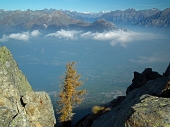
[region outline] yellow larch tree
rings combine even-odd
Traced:
[[[58,113],[61,114],[59,118],[59,121],[63,123],[68,121],[72,121],[72,118],[74,114],[73,111],[74,106],[81,103],[82,102],[82,98],[80,98],[80,95],[82,95],[87,91],[85,90],[78,90],[76,89],[84,83],[81,81],[80,80],[81,75],[79,74],[77,74],[77,72],[75,68],[76,63],[74,62],[70,62],[66,64],[66,69],[65,76],[61,77],[62,78],[60,86],[61,88],[59,95],[59,99],[58,104],[59,108]]]

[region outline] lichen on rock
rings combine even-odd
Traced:
[[[53,127],[54,126],[56,122],[52,105],[49,95],[45,92],[34,92],[32,88],[24,74],[19,69],[17,64],[13,58],[12,55],[9,50],[5,47],[0,47],[0,127],[49,127]],[[30,105],[32,106],[32,110],[28,110],[30,109]]]

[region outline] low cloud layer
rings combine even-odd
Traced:
[[[54,37],[58,39],[73,40],[83,39],[90,40],[103,41],[108,42],[113,46],[119,45],[125,47],[126,47],[128,43],[146,40],[148,41],[149,40],[164,38],[165,36],[160,34],[148,33],[143,33],[130,31],[116,30],[100,32],[90,32],[92,31],[84,32],[80,31],[70,30],[69,31],[61,29],[61,30],[54,33],[50,33],[44,36],[46,38]],[[14,33],[7,35],[3,35],[1,39],[0,37],[0,42],[4,42],[9,40],[11,39],[23,41],[27,41],[31,38],[34,37],[38,37],[40,34],[41,33],[37,30],[35,30],[31,32]]]
[[[73,40],[77,39],[77,36],[82,32],[78,31],[68,31],[61,29],[63,30],[58,31],[54,33],[51,33],[45,36],[46,37],[56,37],[60,39]]]
[[[32,37],[38,37],[40,34],[41,33],[37,30],[35,30],[31,32],[14,33],[7,35],[4,34],[2,37],[1,39],[0,37],[0,42],[5,42],[10,40],[11,39],[22,41],[27,41]]]
[[[143,33],[128,31],[128,32],[121,30],[117,30],[119,31],[108,31],[100,33],[97,32],[97,33],[88,32],[81,34],[81,37],[101,41],[109,41],[112,46],[119,45],[124,46],[122,47],[126,47],[127,43],[133,42],[136,41],[147,40],[151,40],[157,38],[165,38],[163,37],[165,36],[151,33]]]
[[[96,32],[97,33],[88,32],[81,34],[81,37],[86,38],[90,38],[94,40],[103,41],[109,41],[112,46],[114,46],[118,44],[122,46],[126,46],[126,43],[133,41],[134,41],[134,36],[137,36],[138,33],[130,32],[125,32],[121,30],[117,30],[119,31],[109,31],[100,33]]]
[[[89,32],[75,31],[71,31],[61,30],[54,33],[51,33],[45,36],[46,37],[55,37],[61,39],[71,40],[80,39],[85,39],[101,41],[108,41],[113,46],[120,45],[124,47],[126,47],[128,43],[136,41],[146,40],[150,40],[158,38],[164,38],[164,36],[159,34],[147,33],[143,33],[128,31],[119,30],[107,31],[99,33],[100,32],[95,32],[87,31]]]

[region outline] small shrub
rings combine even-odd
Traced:
[[[92,113],[95,114],[96,114],[105,109],[105,107],[99,106],[93,106],[92,109]]]

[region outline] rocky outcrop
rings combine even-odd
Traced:
[[[170,125],[170,76],[166,75],[168,76],[159,76],[155,79],[146,81],[146,83],[141,85],[140,87],[136,86],[136,88],[132,89],[128,93],[125,98],[121,101],[121,103],[112,108],[110,111],[102,115],[93,121],[91,126],[94,127],[154,127],[169,127]],[[139,77],[141,78],[141,74],[137,73],[136,73],[134,78],[135,80],[138,76]],[[147,74],[146,72],[152,72],[151,69],[145,69],[144,73]],[[145,77],[144,75],[144,78],[152,76],[153,73],[149,73],[152,74]],[[165,73],[165,75],[167,71],[169,67],[168,67]]]
[[[149,127],[168,127],[170,124],[170,99],[165,98],[161,98],[149,95],[142,95],[140,99],[141,102],[137,104],[136,104],[132,107],[134,111],[130,116],[127,121],[126,120],[125,126],[130,127],[144,127],[142,126]]]
[[[170,124],[170,116],[169,118],[170,110],[170,98],[165,98],[161,97],[162,91],[170,80],[170,77],[163,77],[148,82],[143,86],[139,88],[137,88],[130,92],[122,102],[122,103],[114,108],[109,112],[100,117],[93,122],[92,127],[145,127],[150,127],[157,126],[155,127],[165,126],[169,126]]]
[[[170,62],[169,65],[166,70],[164,74],[164,76],[170,76]]]
[[[132,83],[127,89],[126,94],[128,94],[128,93],[136,88],[138,88],[146,84],[147,81],[156,79],[160,77],[162,77],[159,73],[152,71],[152,68],[147,68],[141,73],[135,71],[134,73],[134,77],[132,81]]]
[[[17,64],[12,57],[12,56],[9,50],[5,47],[0,47],[0,126],[3,127],[53,127],[56,122],[54,115],[54,111],[52,105],[49,95],[45,92],[34,92],[31,87],[23,73],[19,70]]]

